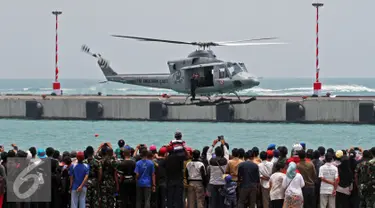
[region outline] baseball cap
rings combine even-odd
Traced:
[[[276,149],[276,150],[273,151],[273,153],[274,157],[278,158],[280,154],[280,151]]]
[[[175,138],[181,138],[182,137],[182,133],[180,131],[176,131],[175,134]]]
[[[78,152],[77,153],[77,157],[76,155],[77,160],[81,161],[84,160],[85,156],[84,158],[84,152],[80,151]]]
[[[40,148],[39,150],[38,148],[37,155],[38,157],[42,159],[47,157],[46,156],[45,150]]]
[[[276,145],[274,144],[269,144],[267,148],[268,150],[272,150],[275,149]]]
[[[154,145],[151,145],[149,148],[150,151],[156,151],[157,149],[158,148]]]
[[[267,150],[266,154],[267,152],[267,157],[273,157],[273,151],[271,150]]]
[[[161,147],[159,151],[159,154],[164,154],[168,152],[168,149],[165,147]]]
[[[232,181],[232,176],[231,175],[228,175],[225,177],[225,181],[228,182]]]
[[[342,150],[338,150],[338,152],[337,150],[335,154],[336,158],[340,159],[343,155],[343,151]]]
[[[300,144],[304,150],[306,147],[306,143],[305,142],[301,142]]]

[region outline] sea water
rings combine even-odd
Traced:
[[[10,147],[10,143],[15,143],[22,148],[33,146],[44,148],[51,146],[61,150],[81,150],[90,145],[95,147],[103,142],[110,142],[116,147],[118,139],[123,139],[132,146],[142,143],[153,144],[160,146],[169,142],[173,137],[174,131],[181,130],[184,138],[189,146],[200,149],[204,146],[209,146],[218,135],[224,135],[231,148],[240,147],[247,149],[257,146],[263,149],[269,144],[286,145],[290,147],[294,143],[303,141],[307,143],[307,147],[315,148],[321,145],[338,149],[347,148],[351,146],[361,146],[367,149],[375,145],[375,127],[370,125],[343,125],[284,124],[250,123],[205,123],[183,122],[148,122],[126,121],[81,121],[19,120],[0,119],[0,144]],[[99,92],[106,94],[124,94],[159,95],[163,93],[175,94],[173,91],[112,83],[99,84],[99,80],[75,80],[60,80],[64,94],[95,94]],[[259,87],[243,91],[239,94],[252,95],[311,95],[313,79],[274,79],[263,78]],[[371,78],[342,79],[323,79],[323,92],[329,92],[335,95],[375,95],[375,79]],[[47,94],[51,93],[52,80],[0,80],[0,94]],[[100,135],[95,138],[95,134]]]

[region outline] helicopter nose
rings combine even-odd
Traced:
[[[252,82],[254,86],[259,86],[260,82],[256,79],[255,78]]]

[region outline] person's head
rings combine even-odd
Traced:
[[[349,151],[349,157],[350,159],[354,159],[356,156],[356,154],[355,149],[354,151],[353,149]],[[371,150],[370,151],[371,153]]]
[[[147,159],[152,160],[154,155],[151,151],[147,151]]]
[[[76,158],[77,154],[77,152],[75,151],[71,151],[70,154],[71,158]]]
[[[259,148],[257,147],[253,147],[252,149],[253,155],[254,157],[258,157],[259,155]]]
[[[259,156],[262,161],[263,161],[267,160],[267,153],[264,151],[260,152],[260,155]]]
[[[200,157],[200,151],[198,150],[194,150],[192,154],[193,161],[194,160],[198,160]]]
[[[328,163],[332,162],[333,158],[333,154],[329,152],[328,151],[325,155],[325,161]]]
[[[182,133],[179,131],[175,132],[175,135],[174,136],[176,140],[181,140],[182,138]]]
[[[245,151],[244,158],[246,160],[250,160],[252,156],[251,157],[252,152],[248,151],[246,153]]]
[[[273,152],[273,156],[276,158],[279,158],[280,154],[280,151],[277,149],[276,148]]]
[[[112,148],[108,147],[106,155],[108,157],[112,157],[113,156],[113,152],[114,153]]]
[[[287,147],[283,146],[281,146],[280,148],[279,146],[280,156],[282,158],[286,158],[288,154],[288,150]]]
[[[215,149],[215,153],[216,157],[223,157],[223,149],[220,147],[216,147]]]
[[[157,152],[157,147],[155,145],[151,145],[149,148],[149,152],[150,151],[154,154],[158,153]]]
[[[37,153],[37,151],[35,147],[30,147],[29,150],[32,156],[32,158],[36,158],[35,157]]]
[[[328,152],[332,154],[333,156],[335,152],[334,152],[333,148],[328,148],[327,151]]]
[[[370,152],[373,158],[374,156],[375,158],[375,147],[372,147],[370,150]]]
[[[118,142],[119,149],[120,148],[121,148],[125,146],[125,141],[122,139],[121,138]]]
[[[367,161],[373,158],[373,157],[369,150],[364,150],[363,153],[363,158],[366,162]]]
[[[70,158],[70,153],[68,151],[64,151],[62,155],[62,158],[66,157],[64,156],[69,156]]]
[[[4,145],[2,144],[0,144],[0,153],[3,152],[4,152]]]
[[[334,157],[338,160],[339,160],[343,157],[343,153],[342,150],[337,150],[335,154],[336,157]]]
[[[306,158],[307,158],[311,160],[313,159],[313,149],[308,149],[306,152]]]
[[[296,163],[292,162],[291,161],[288,165],[287,172],[286,176],[290,179],[292,179],[296,176],[296,172],[297,168]]]
[[[320,157],[325,155],[326,151],[324,147],[323,146],[319,146],[321,147],[318,147],[318,152],[319,150]]]
[[[301,149],[303,150],[298,151],[298,155],[301,160],[304,160],[306,158],[306,154],[305,150]]]
[[[85,158],[84,156],[84,152],[80,151],[78,152],[77,153],[76,157],[78,162],[81,163],[82,163]]]
[[[226,183],[228,183],[232,182],[232,176],[231,175],[227,175],[225,178]]]
[[[201,153],[202,157],[206,157],[207,156],[207,152],[209,148],[209,146],[205,146],[202,150],[202,155]]]
[[[48,147],[48,149],[47,147],[45,151],[47,155],[47,157],[52,157],[54,153],[54,148],[50,147]]]
[[[59,160],[60,158],[60,152],[57,150],[55,150],[52,156],[52,158]]]
[[[319,159],[320,157],[320,152],[317,150],[316,149],[313,153],[313,159]]]
[[[269,146],[268,144],[267,150],[275,150],[276,146],[275,144],[270,144]]]
[[[248,159],[253,159],[254,158],[254,154],[252,150],[248,150],[247,153],[248,153],[250,158]]]
[[[238,151],[239,158],[244,158],[245,152],[246,151],[242,148],[239,148]]]
[[[239,157],[238,149],[237,148],[233,148],[235,149],[232,149],[232,156],[235,157]]]
[[[131,150],[130,150],[126,148],[121,148],[122,157],[126,159],[129,158],[130,158],[131,154]]]
[[[140,151],[140,155],[142,159],[146,159],[147,157],[148,152],[147,149],[143,149]]]
[[[161,157],[165,157],[167,152],[168,152],[168,151],[167,147],[164,146],[160,148],[159,151],[158,156]]]
[[[285,164],[283,163],[276,163],[275,167],[276,169],[276,171],[281,172],[284,170],[285,166]]]
[[[94,148],[91,146],[87,146],[86,151],[85,149],[87,157],[90,158],[94,155]]]
[[[292,152],[292,156],[297,156],[299,151],[303,150],[303,147],[298,143],[296,144],[294,144],[293,147]]]
[[[46,151],[45,153],[44,149],[38,149],[37,156],[41,159],[47,158],[46,157]]]
[[[341,162],[339,167],[342,171],[343,170],[347,172],[351,171],[349,158],[346,156],[342,156],[341,158]]]
[[[20,151],[17,151],[16,156],[22,158],[26,158],[27,157],[27,153],[22,150],[18,150]]]
[[[267,160],[271,160],[274,156],[274,151],[272,150],[267,150],[266,152],[267,156]]]
[[[300,145],[302,146],[303,150],[306,150],[306,143],[305,142],[301,142]]]
[[[64,157],[63,158],[63,162],[67,165],[69,166],[72,162],[70,156],[66,156]]]

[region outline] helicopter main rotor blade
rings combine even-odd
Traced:
[[[268,43],[264,42],[266,43],[223,43],[219,44],[219,42],[217,46],[251,46],[266,45],[279,45],[288,44],[286,43],[281,43],[283,42],[277,43],[279,42]]]
[[[225,41],[215,42],[219,44],[231,43],[244,42],[255,41],[270,40],[274,40],[279,38],[276,37],[267,37],[263,38],[259,38],[247,39],[241,40],[229,41]]]
[[[133,36],[117,35],[111,35],[114,37],[122,38],[135,39],[141,41],[147,41],[160,42],[176,44],[193,45],[197,45],[196,43],[192,42],[176,41],[172,40],[160,39],[153,38],[141,37]]]

